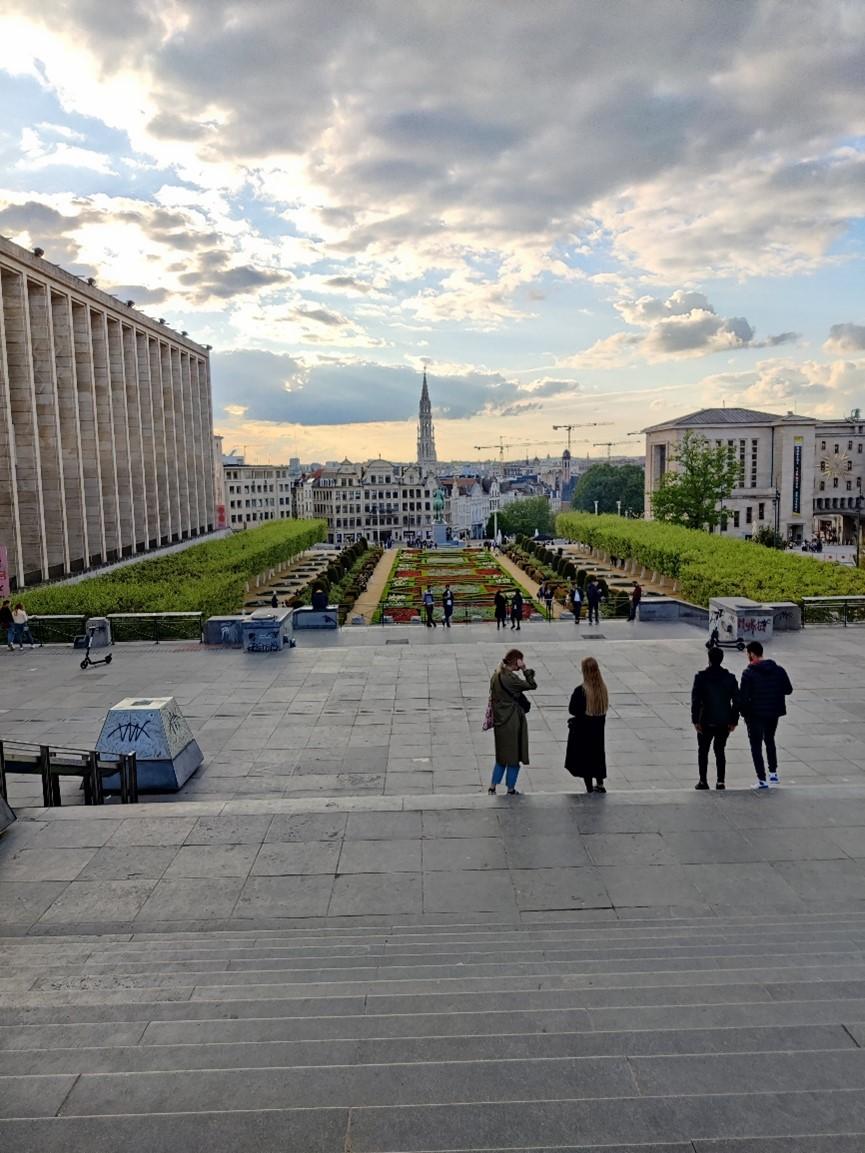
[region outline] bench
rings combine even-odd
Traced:
[[[7,774],[32,775],[41,777],[44,807],[58,807],[62,804],[60,788],[61,778],[67,776],[77,777],[81,780],[85,805],[103,804],[106,793],[116,791],[105,787],[105,779],[117,776],[121,804],[138,803],[138,787],[136,757],[134,753],[111,757],[92,751],[72,750],[14,741],[0,742],[0,796],[8,801]]]

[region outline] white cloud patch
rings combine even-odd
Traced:
[[[842,323],[831,326],[829,337],[822,347],[828,353],[841,354],[861,351],[865,353],[865,325],[850,323]]]
[[[783,412],[791,410],[802,414],[825,418],[842,416],[861,403],[861,398],[865,384],[865,361],[838,360],[828,363],[809,361],[798,363],[783,359],[760,361],[753,371],[716,374],[703,379],[698,386],[707,405],[723,403]]]

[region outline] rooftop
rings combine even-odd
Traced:
[[[789,412],[783,415],[744,408],[732,407],[728,408],[704,408],[671,420],[662,422],[644,429],[644,434],[664,429],[702,427],[713,427],[727,425],[772,425],[790,423],[816,424],[816,419]]]

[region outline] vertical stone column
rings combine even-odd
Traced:
[[[24,575],[23,554],[21,546],[17,476],[6,341],[5,306],[4,301],[5,289],[9,282],[5,275],[0,278],[0,542],[7,548],[10,577],[14,577],[18,586],[23,583]],[[8,501],[3,498],[3,492],[10,494]]]
[[[141,429],[143,450],[142,468],[147,515],[147,527],[146,548],[152,548],[159,544],[160,530],[160,497],[157,481],[157,464],[155,422],[152,399],[151,368],[148,335],[135,329],[134,338],[140,396]]]
[[[181,350],[180,359],[184,401],[185,435],[187,451],[189,494],[190,526],[191,534],[197,536],[200,530],[199,487],[201,472],[201,456],[200,429],[191,381],[191,359],[188,352]]]
[[[24,276],[4,271],[2,277],[9,396],[15,452],[23,578],[24,583],[34,583],[47,576],[48,563],[44,545],[45,540],[33,365],[30,353],[28,314]]]
[[[172,383],[172,395],[175,411],[175,435],[177,447],[178,497],[181,537],[186,539],[190,534],[192,525],[190,516],[189,481],[190,447],[187,442],[186,405],[187,398],[184,391],[180,349],[171,345],[169,349]]]
[[[107,318],[104,312],[90,308],[91,341],[97,417],[98,441],[102,483],[102,499],[108,561],[118,559],[122,553],[114,422],[112,405],[108,345]]]
[[[148,337],[147,341],[150,370],[151,392],[156,462],[156,485],[159,496],[159,544],[171,543],[172,535],[172,506],[168,467],[168,442],[166,432],[166,416],[163,399],[162,359],[160,352],[160,343],[156,338]]]
[[[47,564],[47,577],[61,577],[69,573],[69,554],[60,442],[60,427],[55,369],[55,357],[48,288],[46,283],[28,279],[27,290],[29,339],[30,343],[41,478],[43,550]]]
[[[162,375],[162,402],[164,411],[167,473],[167,497],[170,503],[173,540],[181,540],[182,524],[180,500],[180,485],[178,463],[178,453],[181,446],[178,442],[170,347],[161,341],[159,346]]]
[[[121,329],[121,337],[123,352],[129,444],[131,487],[132,517],[134,532],[133,551],[137,553],[146,549],[149,536],[149,526],[145,476],[148,460],[144,444],[142,422],[142,396],[138,373],[139,369],[137,354],[135,329],[124,323]]]
[[[198,359],[199,392],[201,398],[202,418],[202,424],[207,444],[211,445],[213,433],[211,386],[209,375],[209,362],[204,359]],[[212,531],[215,521],[214,480],[212,467],[205,467],[206,507],[206,531]]]
[[[75,362],[82,475],[83,479],[83,503],[90,554],[87,560],[88,565],[98,564],[106,560],[106,541],[102,491],[101,465],[98,440],[98,429],[89,309],[87,305],[72,300],[72,332]]]
[[[70,297],[52,291],[50,299],[62,464],[62,479],[65,501],[70,571],[78,571],[87,566],[89,554],[86,517],[84,510],[84,494],[74,348],[72,338],[72,310]]]
[[[121,325],[117,319],[109,317],[106,322],[109,379],[117,479],[119,543],[121,555],[128,556],[132,554],[136,539],[132,492],[133,484],[132,479],[125,374]]]

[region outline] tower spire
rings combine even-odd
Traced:
[[[426,366],[424,365],[417,434],[417,457],[418,463],[422,468],[431,469],[437,462],[434,431],[427,378]]]

